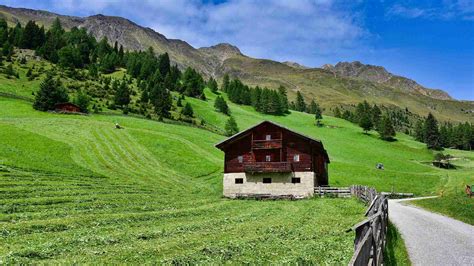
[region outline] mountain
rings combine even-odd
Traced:
[[[404,90],[408,92],[416,91],[423,95],[437,99],[448,100],[452,99],[449,94],[441,90],[435,90],[426,88],[420,85],[416,82],[407,78],[395,75],[387,71],[384,67],[364,64],[358,61],[352,62],[338,62],[335,66],[328,64],[322,66],[322,68],[330,71],[338,76],[352,78],[358,78],[369,81],[375,82]]]
[[[219,79],[226,73],[234,77],[238,77],[245,83],[253,86],[257,85],[275,88],[282,85],[288,88],[289,97],[293,98],[297,91],[301,91],[307,100],[316,99],[323,108],[329,109],[337,105],[353,105],[361,101],[366,100],[389,106],[396,106],[403,109],[407,108],[411,111],[420,115],[425,115],[430,111],[442,120],[465,121],[474,121],[474,102],[453,100],[445,91],[428,89],[410,79],[389,73],[385,68],[378,66],[366,65],[359,62],[342,62],[335,65],[326,65],[321,68],[309,68],[294,62],[279,62],[271,60],[252,58],[243,54],[238,48],[230,44],[223,43],[208,47],[195,48],[183,40],[169,39],[152,29],[141,26],[127,19],[119,17],[100,15],[84,17],[65,16],[45,11],[0,6],[0,16],[6,19],[9,24],[19,23],[24,24],[31,19],[48,28],[58,16],[65,28],[78,27],[84,28],[98,39],[107,38],[112,44],[116,41],[129,50],[145,50],[152,47],[156,53],[169,52],[171,61],[183,69],[189,65],[208,77],[212,76]]]

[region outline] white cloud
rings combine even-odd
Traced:
[[[389,16],[398,16],[408,18],[440,19],[447,20],[455,19],[468,20],[473,20],[474,16],[474,1],[470,0],[444,0],[439,2],[434,1],[424,5],[419,5],[419,3],[415,1],[402,4],[397,3],[389,7],[385,13]]]
[[[340,4],[333,0],[262,0],[258,1],[244,0],[231,0],[221,3],[214,3],[210,1],[186,0],[162,0],[158,1],[150,0],[137,1],[117,0],[86,0],[40,1],[26,0],[20,1],[11,0],[14,6],[26,6],[45,9],[64,14],[87,16],[98,13],[121,16],[131,19],[141,25],[150,27],[170,38],[181,39],[196,47],[215,45],[220,42],[227,42],[238,46],[242,51],[250,56],[283,60],[291,60],[302,59],[302,63],[313,64],[314,57],[321,57],[359,47],[364,39],[368,34],[362,26],[360,17],[351,10],[352,4]]]

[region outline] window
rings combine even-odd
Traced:
[[[238,161],[239,163],[243,163],[243,156],[238,156]]]
[[[291,180],[293,184],[300,183],[301,183],[301,178],[292,178],[292,180]]]
[[[272,179],[270,178],[263,178],[263,183],[270,184],[268,183],[272,183]]]
[[[265,141],[266,140],[271,140],[271,135],[266,135]]]
[[[235,184],[243,184],[243,178],[235,178]]]
[[[293,160],[295,162],[299,162],[300,161],[300,157],[299,154],[295,154]]]
[[[266,162],[270,162],[271,160],[271,155],[266,155],[265,160]]]

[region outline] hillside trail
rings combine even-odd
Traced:
[[[474,226],[462,222],[415,206],[406,204],[407,201],[430,198],[434,197],[424,197],[422,198],[416,198],[397,200],[389,200],[389,219],[399,230],[405,242],[410,259],[413,265],[474,265]]]

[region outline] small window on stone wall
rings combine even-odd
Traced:
[[[270,178],[263,178],[263,183],[270,184],[268,183],[272,183],[272,179]]]
[[[243,156],[238,156],[238,161],[239,163],[243,163]]]
[[[235,178],[235,184],[243,184],[243,178]]]
[[[292,182],[293,184],[300,183],[301,183],[301,178],[292,178]]]
[[[265,160],[266,162],[270,162],[271,160],[271,155],[266,155]]]

